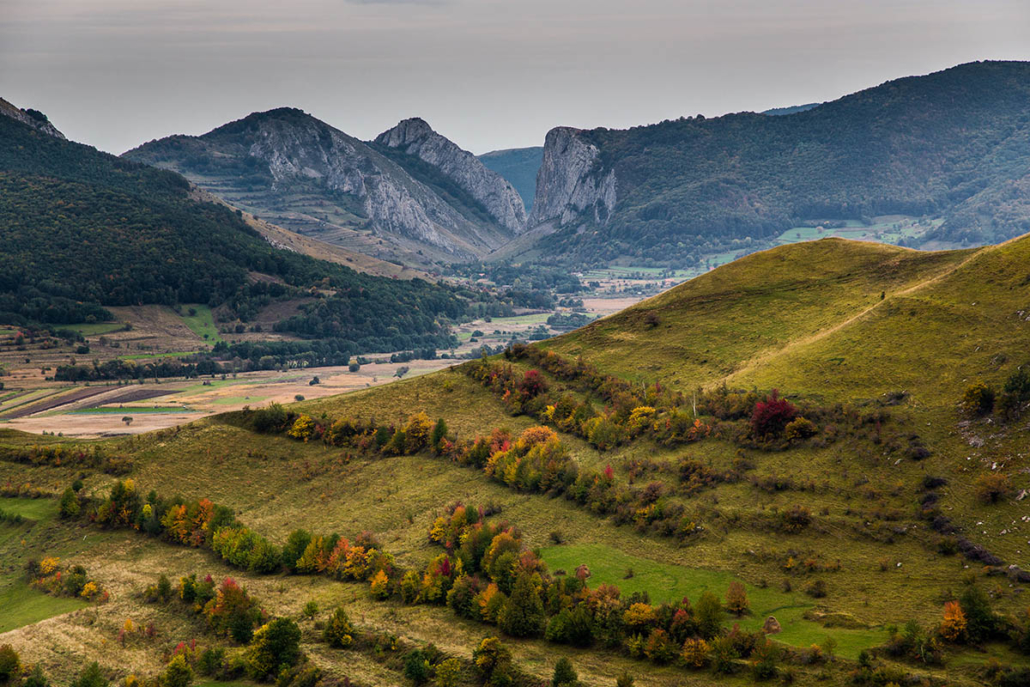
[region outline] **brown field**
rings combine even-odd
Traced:
[[[45,432],[77,437],[99,437],[141,433],[180,425],[214,414],[274,403],[293,403],[298,395],[311,400],[397,381],[396,373],[401,366],[411,368],[406,378],[441,369],[457,362],[452,360],[422,360],[405,363],[368,364],[352,374],[346,366],[246,373],[224,380],[217,378],[182,380],[125,387],[88,387],[47,399],[45,403],[31,404],[16,416],[10,415],[0,426],[39,434]],[[121,421],[124,416],[132,417],[131,425]],[[320,384],[309,384],[315,376],[319,378]]]

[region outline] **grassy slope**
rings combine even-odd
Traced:
[[[56,502],[48,499],[31,500],[7,498],[0,498],[0,508],[3,512],[22,516],[25,520],[18,524],[0,521],[0,553],[3,564],[0,568],[0,635],[6,632],[85,607],[86,603],[78,599],[50,596],[32,588],[22,579],[20,565],[25,545],[46,522],[54,519],[57,513]]]
[[[1023,560],[1018,538],[996,534],[1017,519],[1021,506],[1014,502],[984,509],[973,500],[969,484],[983,463],[1002,453],[1012,457],[1012,468],[1024,467],[1025,435],[1015,433],[990,440],[973,461],[955,426],[954,405],[966,377],[1003,378],[1025,352],[1027,324],[1014,318],[1025,292],[1030,239],[975,252],[929,254],[882,246],[829,240],[780,248],[734,263],[615,316],[545,344],[568,354],[582,354],[609,372],[689,386],[727,381],[846,400],[869,398],[900,387],[912,391],[909,406],[896,411],[918,427],[935,455],[920,463],[887,461],[864,447],[844,444],[755,454],[755,475],[813,479],[819,489],[765,493],[745,483],[723,484],[686,502],[709,524],[707,536],[689,547],[617,527],[563,500],[515,493],[468,469],[423,456],[372,460],[280,438],[254,435],[213,419],[179,429],[111,442],[113,451],[137,455],[135,478],[141,489],[208,497],[236,508],[244,521],[280,542],[295,527],[352,534],[366,528],[375,531],[404,564],[416,564],[437,553],[424,536],[434,516],[449,502],[496,503],[557,568],[586,563],[600,580],[649,591],[656,599],[681,590],[694,598],[704,585],[724,586],[731,576],[749,583],[757,623],[770,611],[788,628],[781,639],[803,645],[832,634],[846,657],[882,639],[882,624],[915,618],[927,624],[938,620],[942,595],[960,588],[966,561],[933,553],[924,525],[911,517],[924,473],[948,475],[952,486],[942,491],[946,512],[974,538],[1013,563]],[[314,415],[371,417],[392,422],[420,409],[442,417],[462,436],[481,434],[501,425],[518,432],[532,421],[508,416],[494,396],[455,372],[442,372],[380,388],[300,404]],[[488,628],[456,622],[441,609],[380,607],[354,594],[352,602],[365,619],[399,628],[408,637],[468,648]],[[712,439],[671,454],[642,442],[604,455],[567,436],[583,465],[611,464],[622,478],[628,458],[676,459],[685,453],[721,469],[729,466],[737,449]],[[819,513],[819,527],[798,536],[779,535],[737,524],[798,502]],[[864,511],[875,508],[898,509],[911,533],[886,544],[863,530]],[[14,479],[58,491],[71,479],[71,471],[0,463],[0,481]],[[795,576],[782,570],[787,557],[842,561],[840,572]],[[518,644],[519,655],[543,674],[560,649],[528,641]],[[1018,613],[1024,603],[1008,584],[985,579],[999,609]],[[802,618],[812,608],[846,617],[869,630],[828,628]],[[309,585],[313,594],[341,594],[337,585],[292,579],[287,586],[299,607]],[[675,673],[634,662],[641,684],[665,684]],[[577,652],[575,659],[592,676],[614,674],[595,662],[609,657]],[[172,553],[151,542],[140,559],[153,571]],[[816,577],[828,583],[829,596],[815,601],[797,591]],[[949,666],[951,682],[968,681],[954,667],[984,661],[987,655],[962,654]],[[111,477],[93,474],[86,488],[105,489]],[[551,548],[548,533],[558,530],[570,545]],[[643,318],[650,309],[658,312],[659,326],[650,329]],[[7,432],[4,443],[35,441]],[[622,580],[628,566],[639,579]],[[877,493],[859,488],[866,479]]]
[[[773,249],[748,256],[567,335],[545,342],[541,345],[567,355],[581,355],[611,373],[630,378],[690,387],[712,384],[736,372],[748,360],[839,325],[842,321],[856,316],[879,303],[881,294],[900,292],[950,270],[969,257],[970,252],[924,253],[886,245],[829,239]],[[644,319],[652,311],[658,318],[657,326],[649,326]]]

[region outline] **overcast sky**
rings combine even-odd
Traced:
[[[0,96],[19,106],[43,110],[68,137],[117,154],[147,140],[175,133],[199,134],[251,112],[281,106],[297,106],[355,136],[368,140],[406,116],[423,116],[437,130],[473,152],[540,144],[553,125],[624,127],[701,113],[707,116],[831,99],[900,76],[924,73],[979,59],[1030,59],[1030,0],[467,0],[0,0]]]

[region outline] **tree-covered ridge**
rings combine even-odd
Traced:
[[[615,170],[618,199],[612,218],[595,232],[577,232],[578,222],[543,242],[547,252],[559,251],[591,262],[626,256],[681,261],[709,252],[746,248],[752,240],[767,240],[805,220],[859,219],[891,214],[942,216],[945,223],[928,238],[967,244],[993,243],[1030,231],[1030,216],[1019,196],[1030,168],[1027,143],[1030,134],[1030,64],[1015,62],[972,63],[926,76],[899,79],[790,116],[739,113],[713,119],[687,118],[622,131],[598,129],[577,134],[599,150],[600,175]]]
[[[108,155],[86,146],[59,140],[3,116],[0,126],[0,262],[0,320],[20,324],[30,322],[63,323],[84,321],[88,316],[105,319],[104,305],[203,303],[226,306],[244,318],[270,301],[317,289],[318,305],[282,326],[284,330],[306,335],[377,341],[386,349],[392,349],[391,335],[403,332],[407,339],[437,339],[446,333],[445,320],[459,318],[467,306],[455,292],[420,280],[398,281],[356,273],[351,269],[271,247],[230,208],[192,199],[188,182],[179,175]],[[274,279],[254,282],[255,272]]]

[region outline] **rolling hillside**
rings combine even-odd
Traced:
[[[300,649],[323,677],[360,684],[399,684],[414,649],[459,662],[459,684],[482,685],[483,637],[497,636],[510,653],[513,684],[548,682],[559,658],[570,658],[584,684],[611,684],[625,671],[640,685],[752,684],[776,677],[799,685],[1016,685],[1028,675],[1025,548],[1028,383],[1020,374],[1030,337],[1030,236],[997,246],[936,253],[830,239],[756,253],[568,335],[452,369],[381,387],[264,411],[244,411],[141,437],[104,441],[97,463],[56,461],[17,432],[0,434],[0,480],[57,495],[82,471],[81,515],[63,520],[36,508],[30,525],[0,525],[0,553],[20,566],[30,556],[59,553],[112,591],[109,603],[92,606],[91,642],[84,650],[77,615],[60,615],[45,623],[29,617],[0,638],[58,677],[72,676],[65,655],[94,655],[113,676],[164,669],[155,655],[182,637],[245,659],[254,648],[203,630],[177,602],[141,602],[141,592],[163,572],[172,580],[193,573],[241,579],[274,616],[298,618]],[[203,498],[232,509],[236,522],[194,541],[179,531],[177,504],[203,521]],[[160,639],[135,647],[114,641],[126,617],[153,620]],[[339,605],[354,624],[354,644],[342,651],[325,641],[322,631]],[[0,594],[32,594],[14,571],[0,577]],[[350,562],[357,544],[379,557],[364,568]],[[284,554],[299,537],[307,542],[300,560]],[[983,389],[995,390],[998,404],[988,410]],[[512,622],[513,608],[526,612],[527,625]],[[26,509],[24,499],[9,499],[2,507]],[[301,613],[308,600],[317,602],[311,620]],[[120,486],[105,467],[133,480]]]

